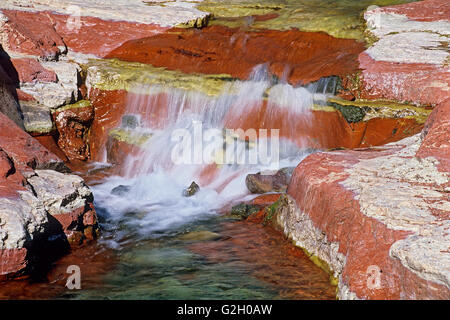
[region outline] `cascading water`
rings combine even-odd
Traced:
[[[102,236],[98,243],[106,251],[113,251],[118,260],[113,269],[102,277],[102,285],[78,292],[76,298],[118,298],[189,299],[212,298],[216,299],[299,298],[333,299],[335,293],[326,273],[316,267],[300,249],[294,249],[277,233],[273,233],[257,224],[238,221],[231,216],[221,214],[237,202],[251,199],[244,180],[247,174],[296,166],[310,151],[298,129],[307,130],[312,115],[311,109],[314,105],[323,104],[327,97],[335,91],[335,79],[325,79],[305,87],[296,87],[268,76],[265,66],[258,66],[248,81],[227,81],[218,94],[208,94],[201,90],[189,90],[167,84],[137,85],[129,95],[127,107],[119,131],[133,143],[138,142],[139,151],[124,155],[119,175],[107,177],[93,185],[96,206],[102,229]],[[193,180],[200,185],[200,190],[190,197],[185,196],[184,191]],[[282,129],[273,136],[271,129]],[[266,133],[258,129],[268,129]]]
[[[302,136],[296,135],[295,128],[299,121],[308,126],[312,105],[325,103],[326,97],[334,92],[336,85],[334,78],[325,79],[305,87],[296,87],[269,77],[264,64],[256,67],[249,80],[229,82],[218,95],[213,96],[200,92],[158,85],[140,85],[132,91],[137,93],[129,96],[125,118],[133,120],[133,126],[124,125],[128,135],[152,137],[142,144],[138,154],[128,154],[122,166],[122,175],[111,177],[94,187],[97,207],[106,212],[110,223],[120,221],[136,231],[143,238],[151,238],[169,234],[183,224],[215,214],[228,204],[238,200],[249,198],[244,179],[247,174],[297,165],[309,152],[303,147]],[[183,197],[183,191],[193,180],[200,185],[200,191],[191,197]],[[242,129],[257,135],[246,139],[235,132],[226,135],[224,129]],[[260,118],[257,125],[268,129],[266,139],[260,132],[261,127],[248,127],[253,115]],[[181,131],[189,138],[182,145],[178,138]],[[279,124],[270,122],[280,114],[284,115]],[[272,135],[273,131],[286,130],[282,136]],[[118,186],[124,186],[122,192],[110,192]],[[175,153],[182,146],[181,156]]]

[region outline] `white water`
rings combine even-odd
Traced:
[[[298,146],[298,142],[303,137],[297,137],[294,131],[288,139],[284,138],[279,140],[279,163],[273,159],[270,163],[260,164],[230,164],[218,165],[214,176],[210,179],[203,179],[202,174],[208,164],[174,164],[172,160],[172,151],[176,143],[171,139],[174,131],[178,129],[185,129],[193,133],[194,120],[200,122],[204,129],[225,129],[227,120],[239,123],[241,115],[261,106],[265,95],[267,99],[267,109],[262,121],[269,121],[281,108],[288,111],[288,115],[283,121],[283,125],[289,126],[295,119],[289,115],[300,115],[307,122],[310,116],[310,110],[314,103],[319,104],[326,100],[329,91],[334,91],[335,82],[325,80],[321,83],[295,88],[285,83],[273,83],[268,76],[264,66],[256,68],[250,80],[230,82],[219,96],[212,97],[200,92],[188,91],[169,87],[145,86],[138,88],[140,92],[151,95],[159,92],[163,89],[167,92],[166,115],[157,122],[145,121],[158,112],[161,105],[160,97],[149,99],[142,95],[134,95],[129,98],[126,114],[134,114],[141,119],[141,127],[132,130],[137,134],[150,131],[153,135],[143,147],[143,152],[136,156],[128,155],[125,162],[123,176],[110,177],[93,188],[97,206],[107,211],[110,223],[123,222],[138,233],[140,237],[154,237],[171,231],[186,223],[215,214],[222,208],[231,202],[250,198],[245,183],[246,174],[272,169],[277,169],[289,166],[295,166],[309,153]],[[183,197],[183,190],[194,180],[200,185],[200,191],[191,197]],[[112,195],[111,190],[120,185],[130,186],[130,190],[124,195]],[[238,140],[236,149],[246,153],[245,142]],[[216,151],[223,149],[223,142],[219,141],[215,144],[211,144]]]

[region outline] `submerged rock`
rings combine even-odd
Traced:
[[[222,237],[220,234],[213,232],[205,230],[200,230],[202,231],[195,231],[189,232],[179,237],[178,239],[185,241],[208,241],[220,239]]]
[[[130,192],[131,187],[129,186],[123,185],[119,185],[111,190],[111,193],[112,195],[123,196]]]
[[[237,217],[241,219],[245,219],[254,213],[255,213],[261,210],[262,206],[253,204],[242,203],[232,207],[231,211],[231,215]]]
[[[183,191],[183,196],[188,197],[195,195],[200,189],[200,187],[198,185],[194,180],[189,187]]]
[[[292,175],[292,171],[296,168],[290,167],[281,169],[274,173],[272,172],[260,172],[255,174],[251,174],[247,175],[246,180],[246,186],[250,192],[260,194],[270,192],[285,192],[288,184]]]

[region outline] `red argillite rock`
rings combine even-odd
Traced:
[[[324,33],[301,32],[295,29],[285,31],[267,30],[250,32],[219,26],[211,26],[201,30],[179,29],[174,29],[169,32],[142,39],[130,41],[108,54],[107,58],[118,58],[122,60],[146,63],[174,70],[180,70],[186,73],[220,74],[224,73],[240,79],[247,79],[256,65],[268,63],[271,73],[282,79],[287,79],[290,84],[303,84],[318,80],[322,77],[351,73],[357,69],[357,55],[364,50],[363,44],[352,40],[334,38]],[[290,48],[288,50],[279,48]]]
[[[450,198],[448,192],[450,185],[449,145],[450,137],[450,112],[448,101],[437,107],[426,126],[423,141],[420,134],[388,145],[364,150],[327,152],[310,155],[296,168],[288,188],[289,202],[280,212],[277,218],[284,231],[298,244],[328,263],[339,281],[339,298],[390,299],[450,299],[450,232]]]
[[[429,117],[423,131],[424,139],[416,155],[421,158],[433,157],[439,161],[437,166],[439,170],[446,172],[450,171],[450,99],[448,99],[433,111]]]
[[[450,83],[450,68],[448,64],[449,54],[445,44],[447,43],[450,27],[450,3],[446,0],[425,0],[396,6],[371,9],[365,13],[365,19],[367,23],[368,33],[377,39],[372,46],[358,56],[361,72],[357,78],[343,84],[357,97],[371,99],[381,98],[411,102],[417,104],[438,104],[447,100]]]
[[[24,58],[20,59],[10,59],[15,69],[18,73],[18,78],[21,83],[34,82],[40,81],[49,82],[57,82],[57,77],[54,71],[46,69],[40,64],[37,60],[28,58]]]
[[[70,160],[86,160],[90,158],[90,153],[88,145],[88,135],[91,124],[94,118],[94,107],[87,101],[79,101],[76,105],[64,107],[55,111],[53,115],[57,130],[59,131],[58,145],[65,154]]]
[[[93,201],[92,193],[81,178],[67,173],[68,169],[62,161],[17,126],[12,120],[0,113],[0,263],[0,279],[21,275],[25,272],[30,270],[43,259],[42,255],[51,255],[55,252],[60,252],[80,243],[86,239],[94,239],[97,234],[97,221]],[[43,246],[52,252],[42,252]]]

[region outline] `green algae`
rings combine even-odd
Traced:
[[[213,17],[209,25],[224,25],[230,27],[244,26],[256,29],[288,30],[292,28],[296,28],[302,31],[319,32],[325,32],[337,38],[349,38],[363,41],[365,37],[365,23],[363,17],[364,11],[371,5],[383,6],[413,2],[409,0],[362,0],[358,1],[346,0],[229,0],[221,1],[207,0],[196,6],[200,10],[212,13]],[[248,17],[268,14],[276,14],[274,18],[263,21],[249,21]]]
[[[219,95],[227,84],[234,79],[230,75],[222,74],[209,75],[203,74],[188,74],[177,71],[168,70],[164,68],[136,62],[127,62],[116,59],[100,59],[98,60],[90,60],[87,66],[87,85],[93,88],[109,91],[114,90],[124,90],[132,92],[139,93],[139,88],[143,85],[159,85],[161,92],[165,92],[169,88],[173,88],[196,91],[212,96]]]
[[[288,195],[282,194],[279,199],[270,206],[266,207],[265,212],[263,223],[265,225],[270,225],[274,228],[279,230],[283,230],[283,227],[278,219],[279,215],[283,209],[288,209],[289,205]],[[338,278],[336,278],[333,271],[330,267],[328,263],[316,255],[313,254],[293,241],[293,245],[300,248],[314,264],[328,274],[330,283],[333,287],[338,285]]]
[[[152,134],[148,133],[138,133],[131,130],[121,128],[117,128],[110,131],[109,134],[110,137],[118,141],[124,142],[128,144],[133,145],[140,147],[141,147],[148,142],[147,141],[152,137]]]
[[[91,106],[91,102],[88,100],[81,100],[77,102],[72,104],[65,105],[56,109],[52,110],[52,112],[60,112],[72,109],[81,108],[83,108]]]
[[[348,123],[353,123],[363,121],[367,121],[374,118],[408,119],[414,119],[417,123],[422,124],[425,122],[432,110],[424,107],[401,103],[388,100],[363,100],[363,99],[351,101],[335,98],[329,98],[327,104],[332,107],[341,112]]]

